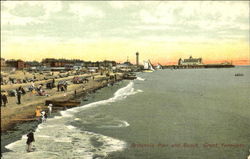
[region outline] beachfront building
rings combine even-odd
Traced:
[[[16,70],[16,68],[14,65],[13,67],[6,64],[6,60],[3,58],[1,58],[1,72],[11,72]]]
[[[27,61],[25,62],[25,66],[26,68],[35,67],[41,67],[42,66],[41,63],[40,63],[37,61]]]
[[[116,62],[115,61],[111,61],[106,60],[102,61],[95,61],[97,62],[85,61],[84,63],[84,67],[100,67],[98,68],[103,67],[109,67],[116,66]]]
[[[202,58],[194,58],[191,56],[187,59],[182,60],[181,57],[178,61],[178,65],[202,65]]]
[[[41,64],[48,67],[52,67],[56,65],[55,64],[57,61],[57,59],[51,58],[45,58],[47,59],[43,59],[41,63],[43,63]]]
[[[5,59],[3,58],[1,58],[1,67],[5,67],[6,66]]]
[[[128,72],[132,71],[132,70],[134,67],[134,65],[127,60],[127,61],[121,64],[117,64],[116,66],[116,70],[123,72]]]
[[[111,61],[105,60],[101,62],[99,62],[99,67],[113,68],[111,67],[116,66],[116,62],[115,61]]]
[[[42,64],[48,67],[63,67],[67,64],[71,64],[65,59],[57,59],[51,58],[47,58],[42,60]]]
[[[17,60],[11,59],[12,60],[7,60],[6,62],[6,66],[9,67],[15,68],[16,69],[20,69],[18,70],[23,69],[25,68],[25,62],[21,60]]]
[[[59,59],[49,58],[45,58],[47,59],[43,59],[42,62],[43,65],[49,67],[63,67],[71,65],[73,65],[73,66],[77,63],[84,63],[84,61],[77,59],[70,59],[72,60],[66,59]]]
[[[27,61],[26,60],[25,65],[26,70],[31,71],[40,71],[44,69],[42,69],[43,67],[41,63],[37,61]]]
[[[46,58],[47,59],[43,59],[42,62],[43,65],[49,67],[56,67],[62,69],[60,68],[65,67],[66,70],[80,70],[85,67],[86,68],[92,67],[97,68],[113,68],[111,67],[116,66],[116,62],[114,61],[108,61],[108,60],[92,62],[90,61],[85,61],[77,59],[70,60],[66,59],[62,59]]]

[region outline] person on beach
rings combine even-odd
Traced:
[[[17,93],[17,100],[18,100],[17,104],[21,104],[21,94],[22,94],[21,90],[18,90]]]
[[[4,92],[1,96],[1,101],[2,99],[1,104],[3,100],[3,105],[5,108],[6,104],[7,102],[8,104],[7,93]]]
[[[52,110],[52,108],[53,104],[49,104],[48,106],[49,112],[50,117],[51,116]]]
[[[52,88],[55,87],[55,79],[53,77],[52,82]]]
[[[19,92],[20,90],[22,94],[26,94],[26,92],[22,86],[20,86],[19,88]]]
[[[35,111],[35,115],[37,119],[37,121],[40,121],[41,119],[41,113],[40,106],[38,106]]]
[[[38,89],[37,87],[38,91],[40,91],[42,90],[42,84],[39,84]]]
[[[0,98],[1,96],[0,102],[1,100],[1,105],[0,105],[2,108],[2,92],[1,94]]]
[[[46,110],[44,116],[45,118],[45,122],[47,120],[48,116]]]
[[[46,122],[47,116],[46,112],[44,111],[41,112],[42,118],[42,123]]]
[[[58,83],[57,88],[57,92],[59,92],[60,86]]]
[[[65,83],[64,88],[65,86],[65,91],[67,91],[67,83]]]
[[[65,89],[63,85],[61,87],[61,91],[64,92],[65,92]]]
[[[34,90],[35,86],[34,81],[32,79],[31,84],[31,85]]]
[[[27,135],[28,139],[27,137],[27,143],[26,141],[27,147],[27,152],[32,152],[33,151],[32,148],[32,142],[35,142],[34,135],[32,130],[30,130],[30,131]]]

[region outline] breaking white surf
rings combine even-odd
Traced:
[[[143,92],[140,90],[134,90],[132,81],[128,85],[120,89],[115,92],[113,97],[108,99],[88,104],[83,106],[70,109],[65,111],[61,111],[61,116],[57,116],[54,118],[48,119],[46,123],[43,123],[38,126],[34,134],[35,138],[34,144],[37,149],[33,152],[27,153],[25,147],[27,138],[24,134],[21,139],[4,147],[12,151],[3,153],[3,159],[12,159],[17,157],[21,159],[46,158],[77,158],[90,159],[98,157],[103,158],[112,152],[117,151],[122,151],[126,146],[126,142],[110,137],[99,134],[86,131],[82,131],[78,128],[71,125],[67,125],[68,121],[73,120],[82,120],[74,117],[74,114],[85,109],[105,105],[109,103],[114,102],[125,99],[130,95],[133,95],[139,92]],[[113,126],[117,128],[128,127],[129,123],[123,120],[119,120],[117,125],[110,125],[111,127]]]

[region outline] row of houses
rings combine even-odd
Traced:
[[[5,61],[5,59],[3,58],[1,58],[1,68],[8,67],[19,69],[25,69],[23,68],[27,67],[24,61],[20,60],[13,60],[13,59]]]
[[[89,67],[109,67],[116,66],[117,63],[114,61],[108,61],[108,60],[93,62],[89,61],[85,61],[77,59],[70,60],[66,59],[59,59],[49,58],[45,58],[47,59],[43,59],[41,63],[42,63],[43,66],[52,67],[70,67],[74,66]]]
[[[48,58],[44,59],[40,62],[36,61],[24,61],[19,59],[17,60],[12,59],[10,60],[6,60],[3,58],[1,58],[1,68],[9,67],[10,68],[14,68],[19,70],[31,68],[40,67],[64,67],[70,69],[74,67],[113,67],[117,65],[118,64],[114,61],[108,61],[108,60],[92,62],[90,61],[85,61],[77,59],[70,60],[68,59],[60,59]]]

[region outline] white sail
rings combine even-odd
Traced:
[[[147,70],[149,69],[149,63],[146,61],[144,61],[144,69]]]
[[[162,68],[161,64],[157,63],[159,64],[155,67],[158,69],[162,69]]]

